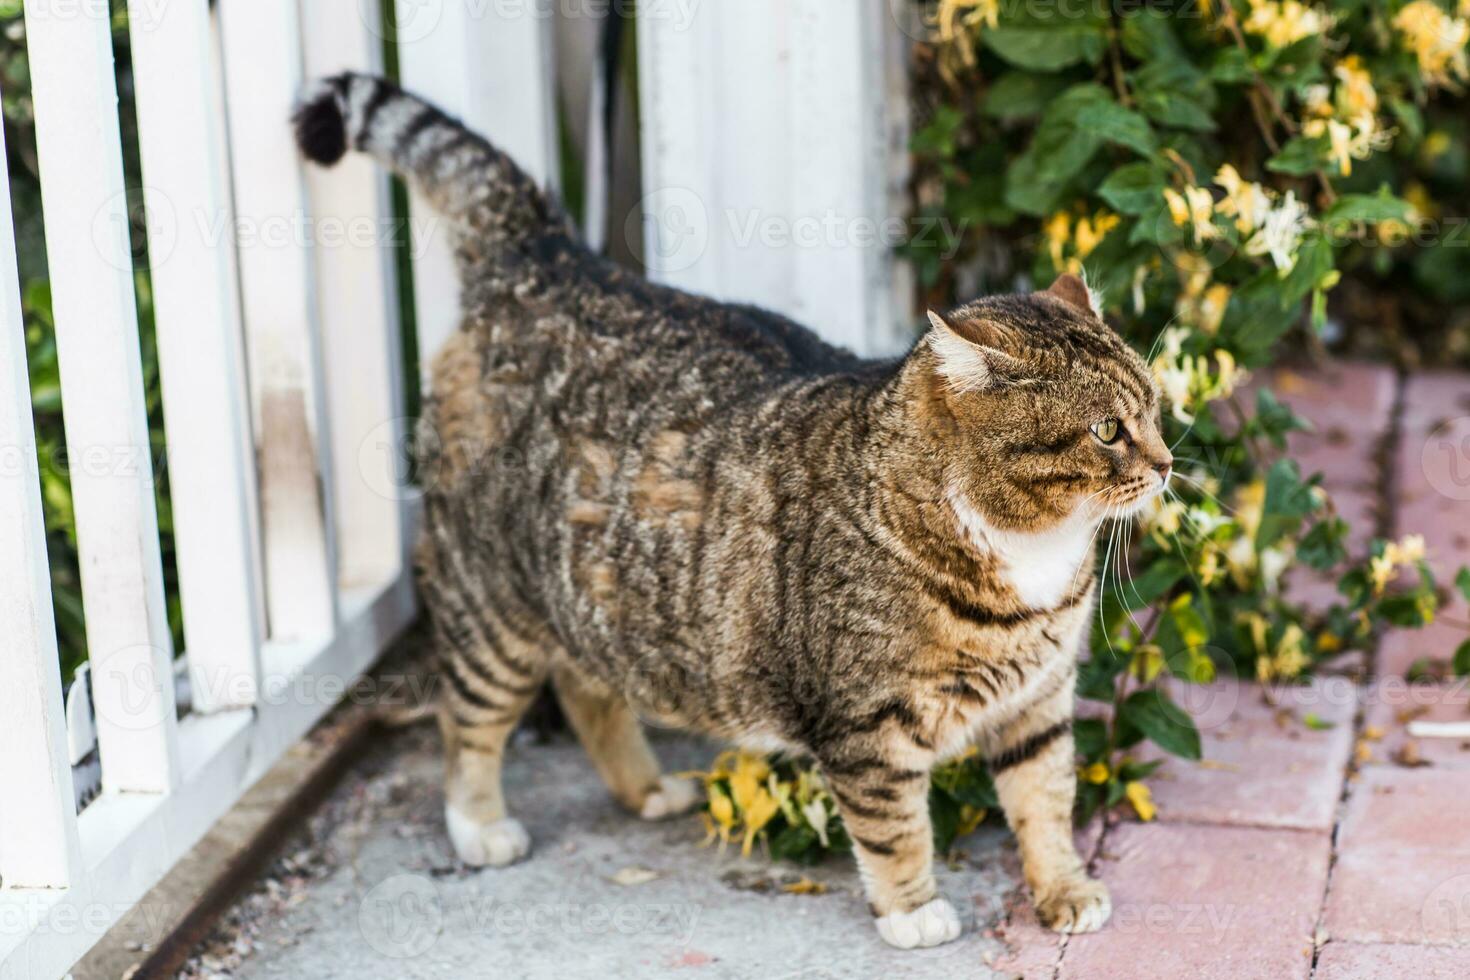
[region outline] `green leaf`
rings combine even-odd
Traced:
[[[1470,566],[1462,566],[1458,571],[1454,580],[1456,587],[1467,601],[1470,601]]]
[[[1297,176],[1304,176],[1314,173],[1320,166],[1328,148],[1327,140],[1321,137],[1311,138],[1299,136],[1291,139],[1282,147],[1279,153],[1267,160],[1266,167],[1272,171]]]
[[[1310,234],[1303,241],[1297,253],[1297,259],[1290,272],[1280,280],[1279,302],[1283,309],[1294,309],[1308,293],[1318,286],[1333,269],[1333,248],[1328,238],[1319,234]]]
[[[1247,52],[1236,47],[1226,47],[1219,49],[1208,70],[1210,78],[1217,82],[1228,84],[1239,84],[1253,81],[1254,75]]]
[[[1022,71],[1010,71],[999,78],[987,91],[982,112],[987,116],[1005,121],[1016,121],[1040,116],[1051,103],[1071,83],[1063,76]]]
[[[1451,663],[1451,668],[1454,674],[1461,677],[1470,676],[1470,638],[1459,645],[1454,654]]]
[[[1077,125],[1079,113],[1085,107],[1110,100],[1106,90],[1092,82],[1071,87],[1053,102],[1044,115],[1028,147],[1012,161],[1007,173],[1007,203],[1018,211],[1039,216],[1049,212],[1070,181],[1084,169],[1105,140],[1094,130]]]
[[[1411,207],[1408,202],[1389,193],[1386,187],[1376,194],[1344,194],[1323,215],[1321,220],[1324,225],[1342,224],[1359,222],[1375,224],[1385,221],[1406,221]]]
[[[1212,132],[1217,129],[1217,125],[1209,109],[1185,93],[1162,88],[1140,90],[1137,95],[1138,106],[1149,118],[1162,125],[1200,132]]]
[[[1126,699],[1120,709],[1120,720],[1140,731],[1161,748],[1175,755],[1190,759],[1198,759],[1202,756],[1199,733],[1192,719],[1168,698],[1161,689],[1153,688],[1134,693]]]
[[[1185,577],[1189,569],[1181,560],[1171,557],[1163,557],[1155,561],[1133,578],[1131,583],[1123,588],[1123,597],[1126,608],[1135,611],[1149,607],[1170,592],[1176,584]]]
[[[1302,720],[1304,725],[1309,729],[1318,731],[1331,729],[1335,727],[1335,724],[1322,718],[1315,713],[1307,713]]]
[[[1285,450],[1286,446],[1286,436],[1295,431],[1312,431],[1313,427],[1310,422],[1299,416],[1288,406],[1279,401],[1269,387],[1261,387],[1257,393],[1255,414],[1252,418],[1252,428],[1268,438],[1276,448]]]
[[[1262,515],[1255,542],[1256,548],[1262,550],[1274,544],[1300,524],[1301,519],[1313,512],[1316,506],[1310,483],[1302,481],[1296,461],[1282,458],[1272,465],[1266,477],[1266,492]]]
[[[1097,65],[1105,51],[1107,42],[1101,25],[1097,23],[1069,23],[1059,20],[1024,24],[1003,24],[981,32],[982,42],[1004,60],[1019,68],[1050,72],[1083,62]]]
[[[1146,118],[1136,111],[1120,105],[1110,99],[1091,101],[1077,106],[1073,124],[1081,128],[1095,131],[1106,141],[1131,149],[1144,156],[1151,156],[1158,146],[1153,131]]]
[[[1152,163],[1138,162],[1124,165],[1113,171],[1097,190],[1098,196],[1116,211],[1123,214],[1136,215],[1142,214],[1160,202],[1167,179],[1162,169]]]
[[[1106,724],[1100,719],[1079,719],[1074,724],[1074,742],[1077,753],[1085,759],[1092,760],[1097,759],[1106,751],[1107,743]]]
[[[1326,572],[1338,565],[1347,558],[1345,543],[1349,527],[1341,518],[1331,517],[1316,522],[1297,544],[1296,556],[1299,561],[1316,570]]]

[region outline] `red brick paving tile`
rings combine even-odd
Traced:
[[[1364,944],[1333,941],[1322,949],[1314,976],[1315,980],[1396,980],[1402,978],[1417,980],[1464,980],[1470,973],[1470,965],[1465,952],[1447,948],[1392,944]]]
[[[1436,661],[1448,661],[1461,643],[1470,635],[1463,627],[1441,619],[1427,627],[1414,630],[1395,629],[1386,634],[1380,642],[1377,663],[1378,675],[1384,677],[1404,677],[1415,663],[1422,660]],[[1445,612],[1458,618],[1467,616],[1463,601],[1446,607]]]
[[[1396,526],[1398,533],[1423,533],[1429,541],[1431,563],[1439,574],[1452,574],[1455,568],[1470,561],[1470,375],[1439,372],[1416,375],[1408,381],[1396,463],[1397,499]]]
[[[1413,719],[1435,722],[1470,722],[1470,682],[1462,681],[1432,685],[1411,685],[1391,677],[1374,684],[1366,696],[1365,725],[1382,732],[1381,740],[1370,743],[1374,764],[1392,764],[1401,757],[1405,744],[1414,743],[1413,753],[1434,767],[1461,771],[1470,770],[1470,738],[1412,738],[1407,731],[1408,722]]]
[[[1399,942],[1470,946],[1470,836],[1466,832],[1465,818],[1470,809],[1470,781],[1461,774],[1440,769],[1394,769],[1369,766],[1354,786],[1338,836],[1338,860],[1334,869],[1323,922],[1328,935],[1335,939],[1363,942]]]
[[[1313,421],[1320,433],[1335,425],[1343,426],[1349,433],[1384,433],[1390,424],[1396,391],[1396,377],[1393,369],[1380,365],[1340,361],[1306,373],[1291,369],[1279,369],[1270,376],[1274,394],[1300,415]]]
[[[1052,980],[1062,953],[1063,937],[1041,925],[1036,916],[1029,893],[1022,887],[1009,902],[1007,918],[997,930],[997,936],[1008,946],[1008,952],[989,965],[997,971],[1029,980]],[[1096,819],[1073,835],[1079,854],[1090,863],[1095,858],[1103,835],[1104,826],[1102,819]]]
[[[1150,784],[1161,820],[1328,831],[1332,828],[1345,768],[1352,750],[1352,725],[1358,697],[1355,684],[1344,678],[1319,678],[1304,686],[1271,688],[1276,705],[1266,703],[1259,686],[1227,678],[1208,685],[1171,684],[1170,695],[1195,719],[1201,733],[1204,760],[1197,763],[1171,756]],[[1314,731],[1302,721],[1310,713],[1331,727]],[[1155,749],[1142,753],[1151,758],[1160,757]]]
[[[1111,921],[1100,933],[1070,938],[1062,961],[1061,978],[1096,978],[1228,980],[1288,980],[1309,976],[1317,911],[1328,872],[1328,835],[1285,830],[1156,824],[1125,824],[1111,831],[1104,843],[1099,869],[1112,890],[1114,910]]]

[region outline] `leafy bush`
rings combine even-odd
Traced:
[[[1083,273],[1100,293],[1106,314],[1150,360],[1166,398],[1166,437],[1175,448],[1180,486],[1137,524],[1113,524],[1104,543],[1101,607],[1077,687],[1085,706],[1076,726],[1082,817],[1125,801],[1141,820],[1155,816],[1146,780],[1157,764],[1139,753],[1145,743],[1186,759],[1200,758],[1201,737],[1160,681],[1208,682],[1224,674],[1292,684],[1324,659],[1370,642],[1382,624],[1414,628],[1434,618],[1439,596],[1419,538],[1374,542],[1367,554],[1347,554],[1348,529],[1315,476],[1304,476],[1285,451],[1290,432],[1308,427],[1263,385],[1248,403],[1242,383],[1288,344],[1317,351],[1328,341],[1381,350],[1383,316],[1355,323],[1353,304],[1328,302],[1345,280],[1395,305],[1396,342],[1405,360],[1470,352],[1465,266],[1470,232],[1450,216],[1467,213],[1470,3],[1345,0],[1325,8],[1292,0],[1189,0],[1173,6],[1019,0],[942,0],[928,5],[934,38],[917,48],[917,98],[926,121],[914,134],[916,218],[926,227],[959,228],[958,241],[908,247],[929,305],[940,309],[975,295],[1048,283],[1061,272]],[[712,833],[766,834],[774,856],[810,858],[835,843],[838,819],[814,774],[784,762],[763,773],[774,808],[719,769],[709,776]],[[973,756],[936,769],[931,807],[940,848],[995,803],[984,767]],[[1328,611],[1306,609],[1288,599],[1283,582],[1299,567],[1338,578],[1340,601]],[[1449,668],[1470,672],[1469,642]],[[1470,571],[1456,580],[1470,598]]]

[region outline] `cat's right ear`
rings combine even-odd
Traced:
[[[967,323],[963,327],[957,326],[937,312],[930,310],[928,314],[931,325],[927,341],[936,358],[938,370],[952,389],[960,392],[984,390],[994,386],[1015,370],[1016,361],[997,347],[1000,336],[969,336],[977,333],[976,324]]]

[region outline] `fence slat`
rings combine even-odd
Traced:
[[[378,582],[401,572],[405,555],[403,499],[407,487],[397,283],[390,243],[407,231],[394,223],[386,175],[374,163],[361,155],[350,155],[331,171],[308,167],[307,183],[311,208],[319,233],[315,251],[324,356],[332,371],[327,387],[331,410],[339,555],[339,580],[344,588]],[[302,8],[306,71],[312,79],[350,69],[375,73],[383,71],[379,0],[310,0]]]
[[[0,754],[0,785],[6,788],[0,809],[0,877],[7,885],[58,888],[69,885],[79,851],[50,585],[45,529],[39,487],[25,343],[13,229],[8,174],[0,170],[0,373],[0,497],[0,535],[8,544],[0,550],[0,634],[0,718],[4,718],[6,747]],[[0,132],[0,158],[5,158],[4,136]]]
[[[767,306],[821,331],[828,339],[867,354],[895,352],[908,343],[910,281],[891,253],[903,229],[897,223],[906,156],[901,33],[885,0],[750,0],[741,4],[652,5],[637,16],[645,205],[645,257],[651,278],[687,289]],[[842,317],[829,315],[832,296],[844,297]]]
[[[109,21],[105,5],[56,10],[40,3],[25,10],[47,246],[66,421],[66,432],[104,786],[107,791],[167,792],[178,778],[171,639],[166,614],[136,312]]]
[[[206,712],[251,705],[256,701],[260,674],[256,550],[251,484],[256,475],[243,437],[248,431],[248,395],[240,349],[232,244],[228,236],[228,188],[222,181],[221,141],[212,93],[215,85],[208,5],[130,0],[130,28],[156,323],[169,450],[170,483],[185,635],[195,711]]]
[[[557,159],[551,10],[546,0],[526,0],[520,3],[456,3],[426,4],[412,0],[397,0],[397,42],[403,86],[439,105],[494,141],[543,185],[556,186]],[[459,325],[458,285],[451,249],[441,224],[428,221],[428,205],[416,196],[412,200],[414,219],[414,283],[421,371],[426,384],[434,354]]]
[[[242,304],[244,309],[260,475],[269,634],[273,640],[330,634],[338,618],[333,471],[321,349],[317,323],[311,225],[301,165],[288,122],[303,77],[297,6],[293,0],[221,0],[219,10],[227,95]]]

